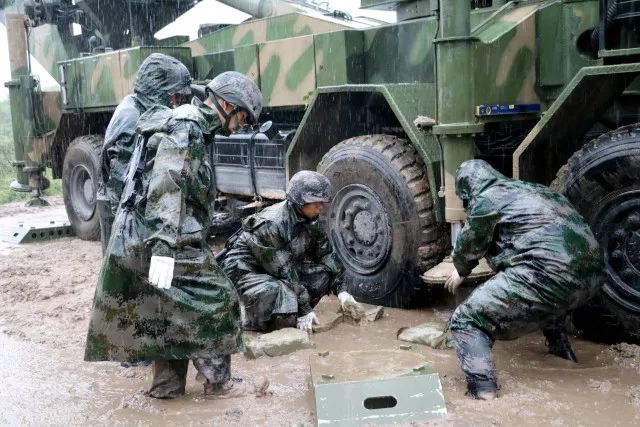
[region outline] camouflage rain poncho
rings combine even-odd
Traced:
[[[186,91],[189,87],[191,79],[189,72],[183,64],[173,57],[157,53],[153,53],[140,65],[134,85],[134,93],[125,97],[117,107],[107,127],[101,153],[100,176],[100,185],[98,196],[101,221],[101,231],[104,250],[108,241],[114,216],[118,207],[130,158],[133,153],[137,122],[141,115],[154,105],[168,106],[170,94]]]
[[[486,257],[489,264],[497,274],[475,290],[453,313],[450,324],[462,368],[470,382],[495,384],[495,375],[490,350],[494,339],[513,339],[541,328],[549,338],[565,332],[563,322],[568,312],[587,301],[597,292],[602,280],[603,262],[599,246],[589,227],[566,199],[543,186],[509,179],[492,168],[483,160],[471,160],[463,163],[457,171],[456,194],[466,202],[467,220],[456,240],[452,255],[454,264],[461,277],[468,275],[482,257]]]
[[[598,244],[589,227],[566,199],[543,186],[509,179],[492,168],[483,160],[463,162],[457,173],[457,194],[467,202],[467,220],[456,241],[452,254],[454,265],[462,277],[468,275],[482,257],[486,257],[489,264],[497,274],[473,292],[466,302],[459,306],[451,322],[452,328],[462,329],[470,325],[482,328],[495,338],[510,339],[540,328],[551,319],[585,302],[596,293],[600,285],[603,262]]]
[[[219,121],[211,115],[206,121],[203,114],[213,114],[209,108],[186,105],[173,110],[156,106],[140,118],[137,130],[147,136],[145,159],[146,165],[140,179],[135,182],[137,195],[130,207],[122,205],[118,210],[97,286],[87,340],[85,360],[91,361],[102,360],[131,361],[157,359],[195,359],[235,353],[242,348],[238,296],[232,284],[217,265],[205,239],[210,217],[210,204],[213,197],[213,177],[211,169],[206,161],[204,139],[210,137],[211,121],[219,128]],[[147,282],[150,255],[170,256],[175,258],[174,278],[170,289],[158,289]]]
[[[343,268],[326,235],[319,224],[306,218],[295,209],[290,201],[283,201],[247,218],[243,223],[243,231],[222,262],[223,269],[235,284],[244,305],[247,321],[245,326],[249,329],[262,330],[267,329],[274,315],[292,315],[302,316],[308,314],[323,296],[341,285],[340,280]]]

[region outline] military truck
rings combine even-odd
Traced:
[[[396,11],[397,23],[387,24],[359,18],[314,1],[222,0],[254,17],[240,24],[210,28],[198,40],[154,40],[151,35],[195,2],[159,0],[111,1],[25,0],[14,4],[6,19],[11,48],[12,79],[10,83],[18,178],[12,188],[37,193],[43,187],[42,169],[50,165],[56,178],[63,178],[65,203],[76,234],[90,240],[98,237],[95,197],[99,149],[107,123],[118,102],[130,91],[138,64],[154,50],[174,55],[188,66],[196,80],[205,82],[221,71],[238,70],[253,79],[264,93],[264,116],[273,126],[251,128],[217,141],[212,151],[220,204],[242,201],[256,207],[284,198],[286,177],[302,169],[316,169],[328,175],[336,194],[322,219],[346,267],[346,280],[356,298],[375,304],[402,306],[423,303],[421,274],[442,261],[465,218],[463,206],[455,194],[455,170],[462,161],[481,157],[509,176],[550,185],[567,195],[592,226],[604,249],[608,275],[598,299],[574,319],[584,329],[640,335],[640,128],[639,87],[636,80],[640,72],[640,0],[361,0],[361,8]],[[60,82],[61,92],[44,92],[28,69],[27,50],[42,62]]]

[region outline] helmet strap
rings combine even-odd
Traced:
[[[210,92],[209,98],[210,98],[216,109],[223,117],[224,121],[221,128],[223,134],[227,135],[230,133],[229,126],[231,118],[235,116],[237,121],[237,115],[239,111],[239,107],[235,106],[234,107],[231,112],[228,113],[223,109],[218,100],[218,98],[215,94]]]

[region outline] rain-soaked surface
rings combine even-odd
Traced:
[[[444,322],[450,312],[446,308],[413,310],[386,309],[384,319],[364,326],[341,324],[332,330],[314,335],[315,349],[304,350],[285,356],[247,360],[240,354],[233,357],[232,374],[249,382],[260,377],[269,378],[271,394],[264,397],[253,396],[223,401],[204,400],[191,366],[185,397],[170,401],[159,401],[146,397],[143,392],[150,383],[150,367],[123,368],[118,363],[86,363],[82,361],[88,317],[100,260],[99,242],[83,242],[73,237],[54,241],[18,246],[4,243],[0,245],[0,373],[3,385],[0,389],[0,425],[274,425],[313,425],[315,421],[313,393],[311,389],[308,359],[315,352],[372,349],[397,349],[401,343],[395,339],[398,328],[428,321]],[[453,351],[415,345],[440,375],[448,411],[447,425],[554,425],[604,425],[613,426],[640,425],[640,347],[631,345],[604,345],[573,338],[572,343],[580,363],[576,365],[545,354],[544,337],[536,332],[516,341],[495,343],[495,350],[501,385],[500,398],[493,402],[472,401],[464,396],[465,385]],[[0,227],[2,231],[19,220],[27,224],[65,215],[59,200],[52,207],[41,210],[13,205],[0,206]]]

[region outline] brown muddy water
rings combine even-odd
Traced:
[[[157,401],[143,394],[151,379],[150,367],[123,368],[117,363],[86,363],[82,361],[88,317],[100,260],[100,248],[98,242],[84,242],[74,238],[65,238],[56,241],[18,246],[0,242],[0,379],[0,425],[114,425],[315,426],[314,400],[310,382],[308,357],[318,352],[359,350],[397,349],[396,331],[400,328],[428,321],[445,322],[451,311],[445,307],[416,310],[386,309],[383,319],[361,327],[342,323],[330,331],[313,335],[316,347],[285,356],[247,360],[241,355],[233,356],[232,375],[249,381],[266,376],[270,382],[270,394],[264,397],[248,396],[224,401],[204,400],[191,366],[186,396],[172,401]],[[497,342],[494,348],[501,387],[499,400],[491,402],[474,401],[464,396],[465,386],[454,352],[413,345],[430,360],[431,367],[440,374],[449,416],[444,424],[456,426],[543,426],[640,426],[640,347],[632,345],[601,345],[573,337],[572,343],[580,363],[574,364],[546,354],[543,334],[535,333],[511,342]],[[33,222],[65,214],[58,199],[53,207],[40,211],[13,204],[0,207],[0,230],[4,231],[17,221]]]

